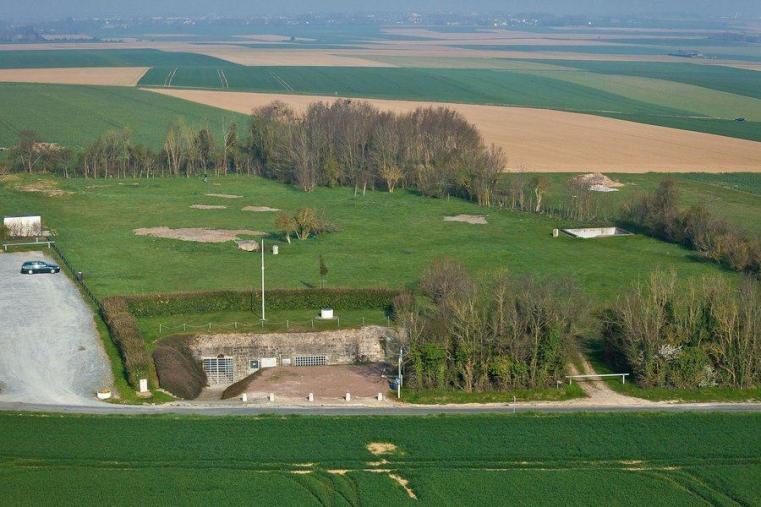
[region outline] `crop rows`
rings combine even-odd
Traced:
[[[0,414],[0,476],[8,499],[27,502],[48,490],[59,503],[95,503],[98,498],[119,504],[152,501],[207,502],[213,499],[276,498],[282,503],[316,504],[405,503],[411,500],[398,479],[402,479],[423,504],[462,503],[469,505],[497,505],[507,503],[588,505],[605,501],[620,504],[632,502],[686,505],[702,500],[717,504],[757,502],[761,465],[761,415],[699,414],[656,415],[616,414],[542,416],[497,416],[305,418],[203,418],[91,416],[46,416]],[[372,455],[365,446],[372,442],[393,443],[398,448],[382,456]],[[110,484],[96,493],[93,484]]]

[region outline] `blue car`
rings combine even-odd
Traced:
[[[22,264],[20,272],[23,274],[33,274],[48,273],[52,274],[55,273],[59,273],[61,269],[58,265],[44,261],[27,261]]]

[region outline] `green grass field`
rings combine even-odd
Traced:
[[[233,503],[257,502],[299,505],[400,505],[404,504],[531,505],[649,504],[654,505],[758,505],[761,479],[761,416],[737,414],[629,414],[401,417],[177,417],[73,416],[0,414],[0,473],[5,501],[11,504],[55,503],[61,505],[205,504],[222,501]],[[365,446],[374,442],[394,444],[397,450],[383,456],[372,455]],[[418,500],[413,500],[391,474],[404,481]]]
[[[759,206],[758,195],[761,191],[761,174],[747,173],[706,174],[700,173],[674,174],[654,174],[608,174],[615,180],[624,184],[618,192],[602,193],[595,196],[603,216],[614,217],[623,203],[642,193],[654,190],[661,180],[668,177],[676,180],[681,196],[681,206],[685,208],[694,205],[703,205],[716,216],[724,219],[752,233],[761,233],[761,206]],[[569,194],[567,182],[571,174],[547,174],[551,184],[545,197],[548,207],[558,207],[568,200]]]
[[[56,198],[17,190],[33,179],[10,177],[0,189],[0,215],[42,214],[47,225],[58,233],[58,244],[76,267],[82,271],[98,296],[123,294],[225,289],[249,289],[260,284],[259,256],[238,250],[232,242],[214,244],[135,236],[132,230],[145,227],[199,227],[262,231],[280,245],[280,255],[268,258],[267,285],[271,288],[320,286],[318,257],[322,254],[329,269],[328,287],[404,287],[414,283],[433,259],[449,256],[460,261],[485,278],[500,270],[551,276],[572,276],[595,298],[612,298],[622,287],[658,268],[677,270],[683,277],[723,272],[684,248],[641,236],[586,241],[563,237],[553,239],[550,231],[564,223],[541,215],[480,207],[459,199],[429,199],[405,192],[370,192],[365,197],[355,197],[349,188],[321,188],[307,194],[287,186],[257,177],[232,177],[213,179],[208,183],[185,178],[130,181],[76,180],[54,180],[60,188],[73,193]],[[287,245],[274,227],[275,214],[240,211],[246,205],[268,206],[291,211],[307,206],[323,210],[339,231],[316,238]],[[443,217],[458,214],[486,214],[488,225],[445,222]],[[192,204],[215,204],[229,207],[222,210],[191,210]],[[242,199],[206,197],[206,193],[238,194]]]
[[[93,141],[108,130],[126,128],[131,130],[136,141],[156,149],[162,147],[168,126],[182,117],[193,126],[207,126],[220,135],[225,124],[235,121],[244,126],[247,120],[243,115],[127,87],[76,86],[2,83],[0,87],[0,101],[3,105],[0,117],[0,146],[9,146],[15,143],[17,132],[24,129],[37,130],[44,141],[60,143],[72,148],[80,148]]]

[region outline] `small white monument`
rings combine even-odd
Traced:
[[[313,402],[314,400],[314,395],[313,393],[309,393],[308,396],[308,400],[309,402]]]
[[[273,402],[275,401],[275,397],[274,393],[269,393],[268,396],[268,400],[269,402]]]
[[[272,255],[278,255],[279,253],[279,245],[276,245],[276,244],[272,246]]]
[[[347,401],[351,401],[351,394],[347,392],[345,396],[345,400]]]
[[[146,379],[140,379],[139,382],[139,393],[144,394],[149,392],[148,385],[148,380]]]
[[[322,308],[320,312],[320,319],[325,320],[332,320],[334,317],[333,309],[329,308]]]

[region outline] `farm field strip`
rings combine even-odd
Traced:
[[[35,68],[23,69],[0,69],[0,82],[35,83],[78,85],[123,86],[135,86],[149,70],[149,67],[68,67],[66,68],[51,68],[39,69]]]
[[[224,69],[229,90],[271,93],[293,93],[328,96],[357,97],[393,100],[417,100],[542,108],[619,118],[637,122],[761,141],[761,102],[750,89],[761,84],[761,73],[725,68],[717,73],[718,68],[688,64],[674,64],[667,73],[664,67],[646,67],[651,73],[624,75],[564,65],[564,61],[556,61],[550,66],[543,66],[540,62],[531,61],[520,64],[505,64],[505,68],[474,68],[406,67],[381,69],[365,68],[250,67],[232,66]],[[220,89],[217,67],[180,67],[173,82],[174,87]],[[153,67],[140,82],[140,86],[160,86],[175,68]],[[669,72],[685,74],[680,79],[669,79]],[[720,76],[731,84],[723,85],[716,83]],[[735,122],[738,117],[744,118],[745,122]],[[569,62],[581,65],[588,62]]]
[[[503,147],[508,157],[508,167],[527,171],[574,172],[592,171],[643,172],[704,172],[761,171],[761,143],[750,141],[582,114],[540,109],[415,101],[402,101],[356,98],[356,100],[366,100],[380,109],[398,112],[409,112],[418,107],[433,106],[446,106],[457,110],[478,127],[487,142]],[[333,102],[336,97],[324,96],[272,94],[172,89],[148,89],[154,92],[241,113],[248,113],[275,100],[283,101],[298,111],[304,111],[309,104],[322,101]]]

